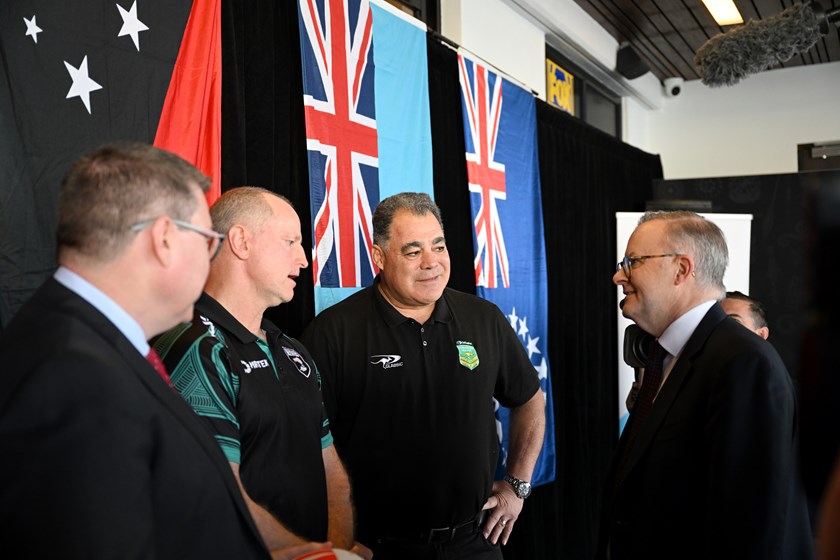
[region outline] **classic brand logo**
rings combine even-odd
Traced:
[[[456,347],[458,350],[460,364],[473,371],[479,364],[479,359],[476,350],[471,342],[463,341],[456,341]]]
[[[289,360],[293,362],[296,367],[301,374],[308,378],[312,372],[310,367],[299,353],[295,349],[282,346],[283,349]]]
[[[240,360],[244,367],[244,373],[251,373],[253,369],[259,369],[269,367],[269,363],[267,359],[260,360],[247,361]]]
[[[378,364],[382,365],[383,369],[387,369],[399,367],[403,366],[400,355],[372,355],[370,363],[374,365]]]
[[[211,336],[216,337],[216,330],[214,324],[206,317],[202,315],[198,315],[201,321],[207,328],[208,332]]]

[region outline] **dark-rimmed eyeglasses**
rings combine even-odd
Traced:
[[[211,261],[216,257],[221,247],[221,243],[225,238],[225,234],[209,229],[198,226],[181,220],[170,218],[173,224],[180,229],[191,231],[197,233],[206,238],[209,257]],[[134,232],[141,231],[153,223],[158,218],[150,218],[131,225],[129,229]]]
[[[648,259],[669,257],[676,256],[683,256],[683,254],[677,253],[667,253],[663,254],[638,256],[625,256],[616,266],[616,272],[622,270],[629,281],[631,275],[631,271],[638,263],[642,263]]]

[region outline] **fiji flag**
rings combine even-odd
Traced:
[[[433,192],[425,27],[387,4],[368,0],[299,0],[299,19],[301,42],[313,236],[312,262],[317,312],[371,283],[378,271],[372,260],[372,214],[381,199],[401,191]]]
[[[494,303],[505,313],[525,348],[538,374],[546,402],[546,429],[543,447],[534,472],[532,483],[538,485],[555,480],[555,451],[552,397],[546,344],[547,336],[547,276],[536,137],[535,103],[531,94],[461,54],[459,64],[469,186],[474,227],[475,267],[477,294]],[[504,472],[508,446],[509,410],[497,406],[497,422],[502,448],[498,477]]]

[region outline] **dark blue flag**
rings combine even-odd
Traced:
[[[555,450],[552,397],[547,349],[547,276],[536,135],[535,103],[531,94],[460,54],[459,63],[469,185],[474,226],[475,267],[477,294],[497,305],[507,316],[536,369],[546,401],[546,425],[544,443],[533,474],[532,484],[537,485],[553,481],[555,474]],[[509,410],[499,406],[497,414],[502,450],[497,478],[503,475],[508,446]]]

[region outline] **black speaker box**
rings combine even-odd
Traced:
[[[649,69],[647,65],[640,57],[630,43],[623,43],[619,48],[617,52],[616,67],[616,71],[627,79],[635,79],[645,74]]]

